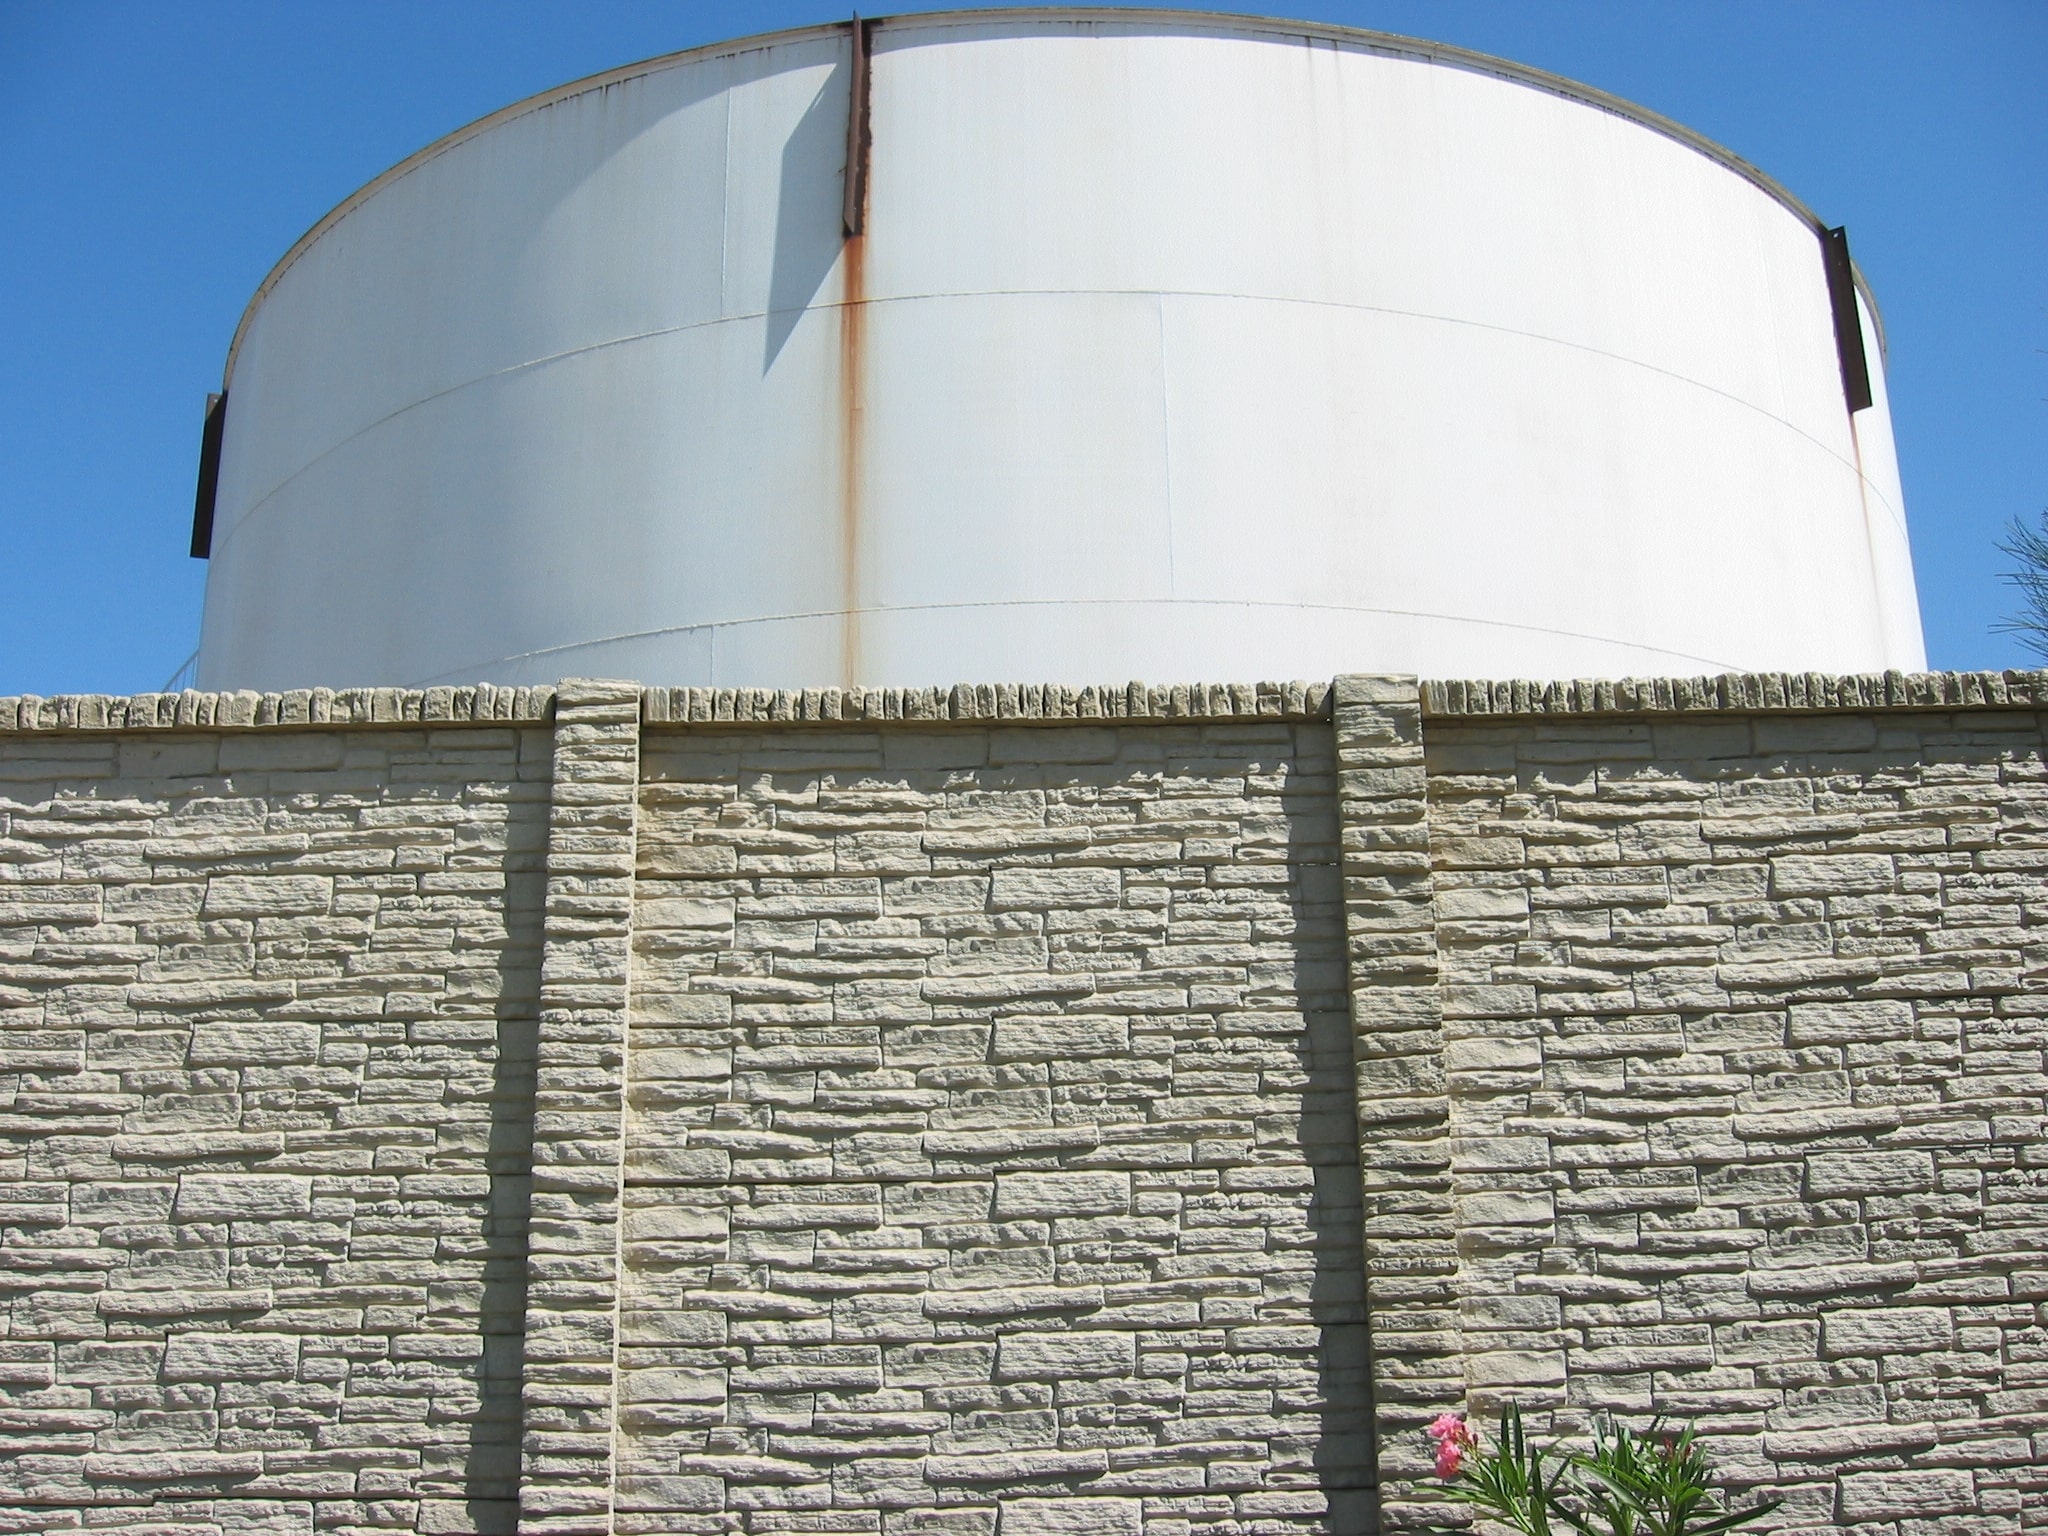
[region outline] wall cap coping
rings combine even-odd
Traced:
[[[649,725],[749,723],[838,723],[857,722],[1066,724],[1078,721],[1146,722],[1255,720],[1316,720],[1328,718],[1331,685],[1328,681],[1153,685],[1135,682],[1094,686],[1050,684],[960,684],[951,687],[781,690],[690,687],[648,688],[642,694],[642,718]]]
[[[1623,715],[1896,710],[2035,708],[2048,706],[2048,670],[1839,674],[1783,672],[1733,672],[1712,676],[1568,680],[1428,680],[1421,683],[1422,711],[1428,717]]]
[[[544,722],[552,717],[554,687],[509,687],[481,684],[468,687],[311,689],[267,693],[182,691],[116,695],[0,696],[0,734],[51,732],[387,726],[405,724],[487,725]]]
[[[1328,719],[1334,690],[1329,680],[1244,684],[970,684],[921,688],[726,689],[702,687],[641,687],[640,717],[650,727],[722,724],[966,723],[1065,724],[1087,721],[1144,723]],[[1561,681],[1456,679],[1419,681],[1421,712],[1428,717],[1594,716],[1779,712],[2048,708],[2048,670],[1842,674],[1775,672]],[[477,685],[463,687],[316,689],[261,693],[254,691],[0,696],[0,734],[161,730],[452,725],[542,724],[552,720],[558,687]],[[561,689],[585,687],[581,680],[564,680]]]
[[[341,727],[416,724],[545,723],[553,718],[557,698],[580,698],[592,689],[638,691],[641,721],[650,725],[1012,722],[1020,725],[1104,721],[1138,722],[1327,719],[1331,690],[1329,681],[1156,685],[965,684],[922,688],[722,689],[702,687],[654,687],[567,678],[556,686],[317,689],[264,693],[254,691],[0,696],[0,734],[87,731]]]

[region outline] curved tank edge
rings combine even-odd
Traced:
[[[865,19],[871,24],[968,25],[1001,18],[1204,25],[1345,43],[1495,76],[1612,113],[1681,143],[1748,180],[1818,233],[1828,227],[1812,209],[1781,183],[1713,139],[1627,99],[1561,75],[1461,46],[1363,28],[1220,11],[1094,6],[1034,6],[902,13]],[[540,91],[465,124],[406,157],[345,197],[301,235],[263,278],[239,317],[224,363],[221,392],[229,390],[241,346],[259,308],[288,270],[329,230],[376,193],[444,153],[504,123],[580,95],[696,61],[735,55],[838,33],[850,22],[835,21],[716,42],[636,61]],[[1882,362],[1888,350],[1879,302],[1862,272],[1852,265],[1853,280],[1870,310]]]

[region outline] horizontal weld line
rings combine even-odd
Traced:
[[[1171,597],[1115,598],[1073,598],[1053,597],[878,605],[849,609],[800,610],[768,615],[734,617],[622,633],[470,662],[405,686],[426,687],[451,678],[470,676],[476,668],[565,654],[600,646],[669,635],[766,624],[840,618],[849,614],[880,615],[992,608],[1127,606],[1219,607],[1366,614],[1428,619],[1582,640],[1649,651],[1684,662],[1735,671],[1740,669],[1730,662],[1610,636],[1474,616],[1361,605],[1254,599]],[[716,683],[683,686],[723,687]]]
[[[1223,289],[992,289],[948,290],[816,303],[717,316],[608,339],[511,364],[425,395],[373,420],[313,456],[259,497],[230,528],[217,533],[217,547],[224,548],[236,531],[287,486],[323,460],[363,436],[414,409],[486,383],[590,353],[657,338],[794,313],[837,311],[851,304],[863,307],[938,300],[1007,297],[1106,297],[1215,299],[1336,309],[1470,327],[1562,347],[1642,369],[1703,390],[1764,417],[1808,441],[1869,484],[1868,478],[1853,461],[1786,418],[1711,384],[1634,357],[1543,333],[1470,318],[1344,301],[1296,296],[1247,294]]]

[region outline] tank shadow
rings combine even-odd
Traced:
[[[842,189],[852,68],[850,59],[843,56],[787,139],[782,152],[762,373],[767,374],[839,259],[842,247]]]

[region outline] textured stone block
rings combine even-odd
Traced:
[[[1842,854],[1838,855],[1789,855],[1773,860],[1771,877],[1773,893],[1782,897],[1806,896],[1841,897],[1891,891],[1897,880],[1895,861],[1884,855]]]
[[[188,1059],[193,1066],[222,1066],[308,1064],[318,1059],[320,1035],[318,1026],[311,1024],[247,1024],[201,1023],[194,1027]]]
[[[311,1536],[315,1528],[313,1503],[305,1500],[237,1499],[216,1504],[212,1516],[219,1523],[221,1536]],[[423,1508],[421,1526],[422,1532],[431,1529],[427,1513]],[[452,1532],[463,1528],[450,1526]]]
[[[996,1020],[989,1048],[996,1060],[1077,1059],[1121,1054],[1129,1048],[1129,1021],[1114,1017],[1069,1017],[1061,1018],[1027,1018]]]
[[[718,1368],[688,1369],[684,1368],[644,1369],[630,1371],[620,1381],[620,1401],[628,1403],[722,1403],[727,1397],[726,1373]]]
[[[1108,1469],[1107,1453],[1099,1449],[1075,1451],[1045,1450],[997,1451],[965,1455],[933,1455],[923,1462],[924,1478],[932,1485],[960,1483],[1007,1487],[1023,1481],[1053,1478],[1072,1479],[1100,1478]]]
[[[1808,1190],[1816,1197],[1840,1196],[1859,1197],[1931,1190],[1937,1181],[1933,1155],[1918,1151],[1889,1152],[1819,1153],[1808,1160]]]
[[[998,1219],[1073,1216],[1127,1212],[1131,1202],[1130,1175],[1116,1172],[1047,1172],[1003,1174],[996,1179],[995,1214]]]
[[[155,1483],[200,1480],[229,1482],[256,1476],[263,1471],[261,1454],[253,1452],[225,1452],[184,1450],[128,1453],[93,1453],[82,1457],[82,1470],[88,1478],[111,1482]]]
[[[1050,1382],[1091,1377],[1135,1375],[1136,1366],[1135,1336],[1127,1332],[1092,1330],[1060,1334],[1008,1333],[1000,1338],[996,1374],[998,1380],[1036,1379]]]
[[[179,1220],[258,1220],[309,1215],[312,1207],[312,1181],[309,1177],[277,1174],[236,1173],[232,1174],[187,1174],[180,1177],[173,1213]]]
[[[1789,1008],[1790,1025],[1787,1038],[1794,1045],[1903,1041],[1913,1037],[1913,1016],[1910,1004],[1903,1001],[1796,1003]]]
[[[1074,1497],[1057,1499],[1019,1497],[1004,1500],[1000,1507],[999,1536],[1143,1536],[1142,1504],[1139,1499]]]
[[[989,901],[992,910],[1028,908],[1069,909],[1118,905],[1122,883],[1115,869],[1022,869],[997,869],[991,883]]]
[[[321,875],[268,875],[216,876],[208,880],[202,911],[208,918],[301,916],[322,914],[328,910],[332,897],[333,881]]]
[[[167,1344],[163,1361],[163,1378],[167,1381],[197,1381],[262,1383],[290,1381],[296,1374],[301,1341],[293,1335],[186,1333],[172,1335]]]
[[[1930,1519],[1965,1516],[1976,1511],[1975,1483],[1969,1471],[1957,1469],[1932,1469],[1850,1473],[1841,1478],[1841,1514],[1849,1520]]]
[[[1951,1349],[1955,1340],[1954,1319],[1947,1309],[1935,1307],[1899,1307],[1830,1312],[1822,1320],[1826,1355],[1879,1359],[1894,1355]]]

